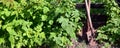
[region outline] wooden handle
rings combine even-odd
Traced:
[[[93,33],[94,28],[93,30],[93,27],[90,15],[90,4],[91,4],[90,0],[85,0],[86,9],[87,13],[87,14],[88,19],[87,17],[88,20],[87,20],[89,24],[91,30]]]

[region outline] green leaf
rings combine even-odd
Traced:
[[[10,35],[16,35],[18,34],[14,31],[15,30],[11,28],[13,27],[7,27],[6,29]]]
[[[49,24],[52,25],[54,21],[53,20],[49,20]]]
[[[61,46],[63,46],[61,39],[61,37],[55,37],[54,39],[58,45],[59,44]]]
[[[25,25],[21,27],[23,28],[22,29],[25,31],[29,30],[28,29]]]
[[[8,9],[4,9],[5,15],[8,16],[10,15],[10,11],[9,13]]]
[[[55,13],[56,14],[63,13],[62,9],[64,8],[56,8]]]
[[[17,47],[15,48],[21,48],[22,44],[20,43],[16,44]]]
[[[0,30],[2,26],[2,20],[0,20]]]
[[[15,47],[15,43],[14,36],[11,35],[9,38],[9,40],[11,44],[11,48],[14,48]]]
[[[45,34],[46,33],[42,32],[38,35],[42,38],[45,39],[46,37],[45,38]]]
[[[44,14],[48,12],[49,10],[49,8],[48,7],[44,7],[43,10],[43,12]]]
[[[0,45],[3,43],[5,43],[5,39],[4,38],[0,38]]]
[[[56,37],[57,34],[56,33],[52,33],[51,31],[49,39],[50,38],[51,39],[55,37]]]
[[[45,15],[43,15],[41,16],[42,20],[43,21],[47,20],[47,16]]]
[[[1,18],[0,26],[2,29],[0,28],[0,32],[4,34],[1,34],[2,38],[5,38],[0,40],[2,44],[5,40],[5,45],[11,45],[7,47],[14,48],[21,48],[22,46],[25,47],[31,48],[35,48],[36,46],[47,45],[51,47],[57,45],[58,47],[56,48],[59,48],[59,46],[63,48],[66,48],[67,43],[68,44],[72,44],[70,40],[70,39],[75,37],[75,32],[78,28],[76,27],[80,24],[82,24],[80,20],[80,22],[77,21],[79,20],[81,16],[82,16],[86,17],[82,14],[85,14],[78,11],[80,10],[75,9],[75,0],[57,0],[1,0],[0,3],[0,20]],[[55,44],[51,46],[52,43],[54,43]],[[69,36],[71,37],[68,37]],[[6,44],[7,43],[9,44]]]

